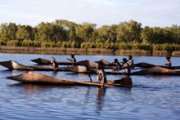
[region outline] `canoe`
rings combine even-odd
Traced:
[[[180,66],[174,66],[170,67],[158,65],[151,64],[149,63],[141,62],[134,65],[136,67],[146,68],[157,67],[161,67],[171,69],[180,69]]]
[[[131,72],[130,76],[131,75],[165,75],[176,76],[180,76],[180,71],[176,70],[168,69],[168,68],[153,66],[155,67],[147,68],[142,70]],[[88,73],[86,67],[82,66],[80,66],[76,65],[78,66],[73,66],[71,69],[71,71],[77,73],[92,74],[97,74],[97,73],[96,69],[90,69],[90,70]],[[126,75],[126,73],[119,71],[106,71],[106,74],[109,75]]]
[[[1,65],[6,68],[8,68],[8,70],[25,70],[40,71],[54,71],[54,69],[49,67],[45,67],[31,66],[24,65],[14,61],[2,61],[4,62],[0,62],[0,66]],[[71,67],[61,67],[63,68],[59,68],[55,71],[71,71],[70,68]]]
[[[41,58],[39,58],[35,59],[31,60],[31,61],[36,63],[40,65],[51,65],[51,64],[50,60]],[[72,62],[56,62],[60,65],[72,65]]]
[[[176,70],[172,70],[167,68],[155,66],[156,67],[154,67],[147,69],[135,72],[133,73],[135,74],[139,75],[137,74],[144,75],[142,74],[147,75],[173,75],[180,76],[180,71]]]
[[[77,80],[69,80],[57,78],[55,78],[41,74],[33,72],[26,72],[24,73],[19,75],[7,77],[9,79],[24,83],[38,84],[53,85],[75,85],[92,86],[100,86],[102,85],[98,82],[93,82]],[[108,80],[106,84],[103,86],[117,86],[128,87],[132,87],[132,82],[131,78],[123,78],[120,80]]]
[[[134,65],[136,67],[147,68],[154,67],[156,65],[143,62],[141,62]]]
[[[15,61],[3,61],[5,62],[0,62],[0,66],[1,65],[9,70],[19,70],[24,71],[22,70],[27,71],[53,71],[55,70],[51,67],[34,66],[29,66],[21,64]],[[85,73],[90,72],[92,74],[96,73],[96,70],[91,68],[90,68],[88,72],[87,69],[85,66],[77,65],[72,65],[74,66],[66,67],[62,67],[57,69],[56,71],[65,71],[79,73]]]
[[[146,69],[133,72],[132,71],[130,75],[165,75],[176,76],[180,76],[180,71],[176,70],[166,69],[168,68],[159,67],[155,66],[155,67],[148,68]],[[106,74],[117,75],[123,75],[126,73],[118,72],[106,72]]]
[[[83,60],[78,62],[77,62],[73,64],[72,62],[63,62],[57,61],[57,64],[60,65],[73,65],[71,64],[76,65],[80,65],[87,66],[95,68],[97,67],[97,63],[96,63],[92,61],[87,60]],[[51,65],[51,64],[50,60],[41,58],[37,58],[37,59],[30,60],[40,65]]]

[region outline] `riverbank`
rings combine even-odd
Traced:
[[[132,55],[155,56],[165,56],[169,55],[174,56],[180,56],[180,51],[171,51],[163,50],[157,51],[141,50],[137,49],[127,50],[117,50],[107,49],[89,48],[67,48],[49,47],[44,48],[40,47],[14,47],[0,46],[0,52],[3,53],[20,53],[37,54],[79,54],[84,55],[88,54],[93,55],[91,54],[100,55]]]

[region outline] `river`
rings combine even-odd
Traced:
[[[23,71],[7,71],[5,67],[0,66],[0,119],[3,120],[70,120],[80,119],[85,120],[89,119],[94,120],[101,120],[110,119],[114,120],[118,119],[133,120],[180,120],[180,76],[131,76],[133,83],[133,88],[114,87],[110,87],[103,89],[96,87],[70,86],[45,86],[26,84],[20,84],[17,82],[6,79],[7,76],[17,75],[23,73]],[[0,61],[13,60],[26,65],[37,65],[29,60],[34,59],[41,57],[49,59],[51,57],[55,57],[59,61],[63,61],[71,57],[68,55],[57,55],[23,54],[4,54],[0,53]],[[60,72],[56,73],[52,72],[38,72],[40,73],[59,78],[63,78],[75,80],[89,80],[89,76],[82,74],[75,74],[68,72]],[[149,56],[133,56],[135,63],[142,62],[146,62],[159,65],[163,65],[165,62],[165,57]],[[94,60],[105,59],[112,62],[114,58],[118,58],[120,62],[122,58],[128,56],[123,56],[83,55],[76,55],[77,60],[84,60],[86,59],[96,61]],[[172,57],[172,65],[180,65],[180,57]],[[118,76],[108,75],[106,79],[114,79],[121,78],[124,76]],[[92,74],[92,79],[96,82],[96,76]]]

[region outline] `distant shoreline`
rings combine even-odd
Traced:
[[[110,49],[86,48],[67,48],[49,47],[44,48],[40,47],[14,47],[4,46],[0,46],[0,53],[19,53],[36,54],[72,54],[89,55],[126,55],[124,56],[129,55],[148,56],[168,56],[166,55],[175,56],[180,56],[180,51],[171,51],[163,50],[157,51],[141,50],[137,49],[127,50],[116,50]]]

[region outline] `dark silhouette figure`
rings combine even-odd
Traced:
[[[123,58],[123,64],[122,69],[124,69],[125,70],[125,74],[130,75],[131,73],[130,65],[128,63],[126,58]]]
[[[121,65],[118,60],[119,59],[115,58],[113,64],[115,65],[115,69],[114,67],[113,71],[117,71],[121,69]]]
[[[166,57],[166,64],[164,64],[168,67],[171,67],[171,59],[170,61],[171,57],[167,56],[169,57]]]

